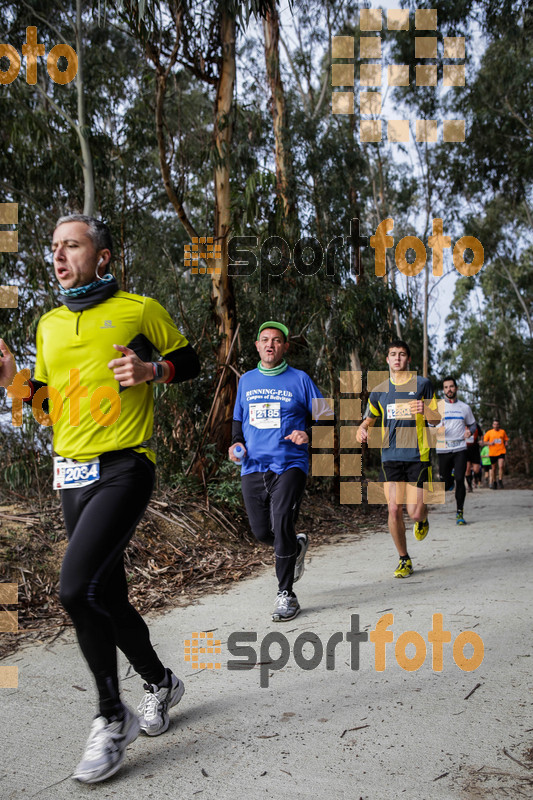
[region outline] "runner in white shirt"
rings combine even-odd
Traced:
[[[445,413],[443,418],[444,428],[444,445],[437,445],[440,475],[445,484],[446,491],[451,490],[455,484],[455,495],[457,507],[456,520],[456,525],[465,525],[464,514],[464,503],[466,495],[465,480],[465,475],[467,459],[467,438],[476,431],[477,425],[472,411],[469,405],[457,399],[457,385],[454,377],[446,377],[443,382],[443,389],[445,397]]]

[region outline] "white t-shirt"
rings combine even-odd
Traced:
[[[472,411],[469,405],[459,400],[452,403],[445,399],[445,414],[443,419],[445,430],[445,440],[444,447],[439,447],[437,452],[458,452],[466,449],[467,444],[465,438],[465,428],[476,422]]]

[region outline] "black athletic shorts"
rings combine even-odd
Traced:
[[[467,445],[466,451],[467,455],[467,461],[473,464],[477,464],[481,462],[480,451],[479,444],[475,443],[473,444]]]
[[[423,484],[432,481],[431,466],[429,462],[386,461],[382,462],[379,480],[385,482],[398,481],[416,484],[417,488],[423,488]]]
[[[491,461],[491,464],[497,464],[500,459],[505,459],[505,454],[499,454],[501,455],[493,456],[489,456]]]

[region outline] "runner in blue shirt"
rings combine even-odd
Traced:
[[[430,450],[426,429],[428,420],[435,423],[439,418],[435,395],[430,381],[409,371],[408,367],[411,359],[409,345],[398,339],[390,343],[386,360],[389,366],[390,378],[371,391],[365,418],[357,431],[357,439],[361,444],[368,441],[368,430],[380,419],[383,431],[382,462],[380,480],[384,481],[388,505],[388,519],[389,529],[398,552],[400,561],[393,575],[398,578],[406,578],[413,573],[412,562],[407,551],[403,506],[405,502],[408,514],[414,521],[414,535],[417,540],[423,540],[428,534],[427,506],[423,498],[424,483],[431,482]]]
[[[234,452],[238,444],[244,449],[241,472],[243,496],[252,531],[258,540],[274,546],[278,591],[272,621],[286,621],[294,618],[301,610],[292,585],[303,575],[308,536],[302,533],[296,536],[295,525],[309,469],[308,430],[313,420],[333,423],[333,413],[306,372],[289,367],[284,357],[289,347],[287,327],[280,322],[268,321],[260,325],[256,346],[260,359],[256,369],[245,373],[240,379],[233,417],[232,443],[229,449],[229,458],[236,463],[242,463]]]

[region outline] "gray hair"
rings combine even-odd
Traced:
[[[56,228],[63,223],[74,222],[84,222],[88,227],[87,235],[91,240],[96,250],[109,249],[113,256],[113,243],[111,233],[107,224],[91,216],[76,213],[60,217],[57,221]]]

